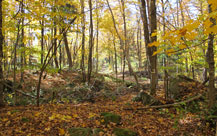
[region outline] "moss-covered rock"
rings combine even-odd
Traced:
[[[90,128],[71,128],[67,131],[69,131],[70,136],[92,136],[93,134],[92,133],[92,129]]]
[[[93,135],[94,136],[99,136],[100,133],[104,133],[104,130],[100,128],[94,128],[96,129],[92,129]]]
[[[70,136],[99,136],[99,133],[102,132],[104,133],[103,129],[97,128],[93,129],[89,128],[69,128],[68,131]]]
[[[116,136],[138,136],[138,134],[137,133],[133,131],[128,129],[116,128],[113,130],[113,134]]]
[[[121,116],[120,116],[116,114],[105,112],[103,113],[101,113],[101,115],[104,120],[104,122],[106,125],[111,122],[118,124],[120,124],[121,120]]]

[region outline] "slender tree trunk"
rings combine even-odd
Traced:
[[[78,44],[77,46],[78,40],[78,32],[76,32],[76,36],[75,41],[73,48],[73,67],[76,63],[77,52]],[[77,31],[79,29],[77,24]]]
[[[148,22],[147,13],[146,2],[145,0],[141,0],[141,4],[142,4],[141,8],[140,12],[141,10],[141,15],[143,23],[144,35],[145,41],[146,51],[147,63],[148,63],[147,65],[149,66],[150,63],[149,60],[150,48],[148,48],[148,44],[150,43],[149,33]],[[150,71],[149,67],[148,68],[148,71]]]
[[[165,99],[167,99],[169,94],[168,93],[168,73],[166,69],[165,69],[167,65],[167,59],[165,55],[163,58],[164,73],[164,85],[165,95]],[[163,35],[165,35],[166,29],[165,13],[165,4],[164,0],[161,0],[162,5],[163,19]]]
[[[211,109],[214,105],[216,100],[215,96],[216,98],[216,94],[217,92],[215,90],[215,69],[214,52],[214,43],[213,45],[214,39],[214,34],[212,33],[210,33],[208,37],[208,44],[207,55],[208,53],[207,57],[207,61],[209,66],[208,70],[209,72],[209,81],[208,98],[208,107]],[[210,18],[210,20],[213,24],[212,26],[217,24],[213,18]],[[209,13],[211,13],[212,12],[211,5],[209,5],[208,8]]]
[[[19,43],[20,33],[20,26],[21,20],[18,20],[17,29],[18,27],[17,36],[16,42],[14,46],[16,46],[14,48],[14,52],[13,65],[14,65],[13,68],[13,89],[15,92],[15,98],[14,96],[15,106],[17,103],[17,98],[16,83],[16,70],[17,66],[16,68],[17,54],[17,47]]]
[[[4,87],[3,82],[3,70],[2,66],[3,62],[3,43],[4,39],[3,32],[2,27],[3,29],[3,20],[2,9],[3,11],[2,4],[2,0],[0,0],[0,107],[3,107],[4,106],[3,93],[3,87],[4,89],[3,85]]]
[[[54,29],[53,27],[54,31],[54,40],[53,38],[54,42],[53,41],[54,47],[53,45],[54,49],[53,48],[54,55],[54,60],[56,68],[59,68],[57,57],[57,36],[56,38],[57,34],[57,19],[55,16],[53,22],[54,20]],[[56,0],[54,2],[54,7],[53,8],[55,13],[56,11]]]
[[[91,76],[92,70],[92,59],[93,45],[93,24],[92,9],[92,0],[89,0],[89,4],[90,14],[90,29],[89,44],[89,51],[88,66],[88,83],[90,83]]]
[[[115,41],[115,36],[113,36],[113,41],[114,49],[115,53],[114,51],[115,55],[115,69],[116,81],[117,79],[117,75],[118,71],[117,66],[117,53]]]
[[[98,69],[99,57],[99,53],[98,49],[99,43],[99,16],[98,9],[96,9],[97,20],[96,29],[96,73],[98,73]],[[96,0],[96,7],[98,7],[98,0]]]
[[[67,34],[67,32],[64,32],[63,34],[63,38],[65,45],[66,52],[69,66],[69,69],[71,69],[73,65],[72,66],[72,61],[71,54],[68,43]]]
[[[121,0],[122,6],[122,12],[124,24],[124,40],[125,54],[124,52],[125,56],[125,57],[127,61],[128,67],[130,74],[131,74],[133,75],[137,85],[137,88],[139,88],[139,84],[138,79],[136,73],[135,74],[131,65],[129,53],[129,46],[127,38],[128,38],[127,35],[127,26],[126,22],[125,9],[125,5],[124,0]]]
[[[41,64],[43,64],[44,58],[44,14],[42,17],[42,20],[40,21],[41,29]],[[44,4],[45,0],[44,2],[43,0],[43,6]]]
[[[85,67],[85,19],[84,8],[85,4],[84,6],[84,0],[80,0],[81,4],[81,12],[83,13],[82,22],[81,20],[82,26],[82,47],[81,56],[82,54],[81,59],[81,66],[80,64],[82,72],[83,82],[87,81],[86,80]]]
[[[63,56],[62,51],[62,47],[60,45],[59,50],[59,66],[60,72],[62,69],[62,54]]]
[[[116,33],[117,34],[120,41],[121,49],[122,47],[123,53],[122,52],[123,56],[122,54],[121,65],[123,73],[123,74],[122,78],[124,82],[125,72],[124,73],[125,69],[125,54],[124,56],[125,52],[125,48],[123,44],[123,41],[116,26],[116,23],[113,12],[110,6],[110,4],[108,0],[106,0],[107,4],[109,8],[109,10],[111,14],[113,22],[113,25],[115,29]]]
[[[44,50],[44,20],[42,20],[41,23],[41,64],[43,64],[44,56],[44,52],[43,54]],[[44,19],[44,16],[43,17]]]
[[[24,79],[24,71],[23,73],[24,62],[25,54],[23,50],[22,49],[21,56],[21,75],[20,82],[23,82],[24,81],[23,77]],[[24,48],[25,44],[24,46],[24,34],[25,36],[24,28],[24,19],[26,18],[22,17],[21,21],[22,19],[21,23],[22,21],[22,25],[21,29],[22,27],[21,32],[21,48]],[[24,3],[23,2],[25,1],[22,0],[21,3],[21,13],[24,14]]]
[[[141,53],[142,55],[141,41],[141,32],[140,19],[138,19],[137,24],[138,22],[137,35],[137,50],[138,62],[138,66],[139,64],[138,69],[140,70],[142,66],[142,60]]]

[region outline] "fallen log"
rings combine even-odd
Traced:
[[[173,103],[174,104],[169,104],[154,106],[149,106],[135,109],[131,108],[126,108],[123,110],[140,110],[151,109],[149,108],[153,109],[162,108],[166,108],[178,106],[183,104],[184,103],[188,103],[201,98],[201,97],[204,95],[201,94],[197,95],[189,99],[179,102]]]

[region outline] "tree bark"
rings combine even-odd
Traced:
[[[53,48],[54,55],[54,60],[56,68],[59,68],[59,66],[57,58],[57,36],[56,38],[57,34],[57,19],[55,16],[53,21],[54,25],[54,29],[53,27],[54,31],[53,29],[54,33],[54,40],[53,38],[54,42],[53,41],[54,47],[53,45],[54,49]],[[54,2],[53,11],[56,12],[56,0]]]
[[[216,97],[215,84],[215,69],[214,52],[214,44],[213,46],[214,38],[214,34],[212,33],[210,33],[208,37],[208,41],[207,56],[207,60],[209,67],[208,69],[209,73],[209,83],[208,87],[209,85],[208,94],[208,108],[210,108],[210,109],[214,106]],[[208,10],[210,14],[212,12],[211,5],[208,5]],[[210,18],[210,21],[214,24],[211,27],[215,25],[215,20],[212,18]]]
[[[21,60],[21,75],[20,82],[23,82],[24,81],[23,77],[24,79],[24,74],[23,70],[24,64],[25,55],[25,51],[22,49],[21,56],[20,54]],[[21,22],[22,22],[22,26],[21,29],[22,27],[21,32],[21,48],[25,48],[24,47],[25,45],[24,44],[24,38],[25,34],[24,27],[24,19],[26,18],[22,17]],[[22,0],[21,3],[21,15],[22,13],[24,17],[24,0]]]
[[[98,9],[96,9],[97,20],[96,29],[96,73],[98,73],[98,69],[99,57],[99,48],[98,50],[99,42],[99,16]],[[98,7],[98,0],[96,0],[96,7]]]
[[[150,58],[151,79],[151,83],[150,94],[152,95],[156,95],[156,88],[158,79],[157,62],[157,55],[152,55],[156,50],[157,52],[157,47],[154,46],[149,48],[151,48],[151,53],[149,58]],[[151,33],[155,33],[157,30],[157,26],[156,9],[156,0],[151,0],[150,9],[151,21],[150,19],[151,27]],[[153,42],[157,41],[157,36],[152,36],[151,38],[151,42]]]
[[[3,20],[2,9],[3,11],[2,6],[2,0],[0,0],[0,107],[3,107],[4,106],[3,93],[3,70],[2,66],[3,62],[3,44],[4,38],[2,30],[3,26]]]
[[[89,51],[88,66],[88,83],[90,83],[91,76],[92,70],[92,59],[93,45],[93,24],[92,9],[92,0],[89,0],[89,4],[90,14],[90,29],[89,44]]]
[[[71,69],[73,65],[72,66],[72,61],[71,54],[68,43],[67,34],[67,32],[64,32],[63,34],[63,38],[65,45],[66,52],[69,65],[69,69]]]
[[[82,49],[81,54],[82,52],[81,60],[81,64],[80,65],[82,72],[83,82],[87,81],[86,80],[85,67],[85,19],[84,8],[85,4],[84,6],[84,0],[80,0],[81,4],[81,12],[83,13],[82,22],[81,20],[82,26]]]

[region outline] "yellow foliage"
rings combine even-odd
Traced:
[[[156,42],[153,42],[147,45],[150,47],[154,46],[158,47],[160,44],[160,42],[158,41],[154,41]]]
[[[183,44],[179,45],[180,50],[181,49],[183,49],[187,48],[187,46]]]
[[[175,50],[174,49],[170,49],[166,51],[167,55],[170,56],[171,56],[171,54],[175,53]]]
[[[65,133],[64,129],[59,128],[59,133],[60,135],[64,135]]]
[[[161,47],[160,49],[154,52],[152,56],[154,56],[159,53],[163,50]]]

